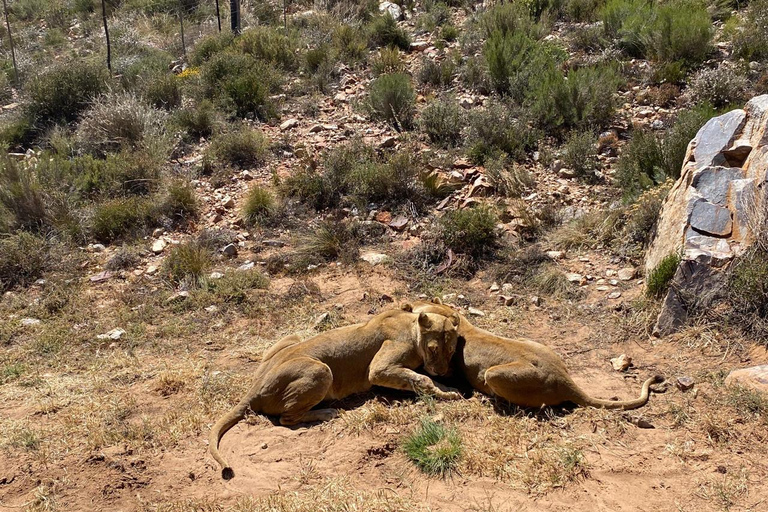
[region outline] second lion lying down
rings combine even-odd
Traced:
[[[431,375],[445,375],[449,373],[451,360],[456,348],[458,315],[450,310],[447,315],[411,313],[405,305],[403,310],[393,310],[377,315],[367,322],[331,330],[304,341],[296,336],[289,336],[279,341],[265,353],[257,370],[252,388],[244,398],[213,426],[209,438],[209,448],[213,457],[222,466],[222,476],[227,480],[235,475],[219,452],[218,445],[224,433],[246,416],[247,411],[279,416],[281,425],[332,419],[336,411],[332,409],[310,410],[322,401],[343,398],[355,393],[367,391],[374,385],[429,394],[444,399],[460,399],[461,395],[433,382],[428,376],[417,373],[413,370],[421,366]]]

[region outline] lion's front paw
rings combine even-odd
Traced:
[[[447,400],[459,400],[463,398],[463,397],[459,392],[455,391],[448,391],[446,392],[441,392],[441,393],[437,395],[440,399]]]

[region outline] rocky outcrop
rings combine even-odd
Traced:
[[[665,335],[675,331],[684,323],[691,306],[703,307],[718,296],[724,282],[723,270],[752,244],[765,217],[768,170],[768,94],[754,98],[743,107],[712,119],[703,126],[689,145],[680,176],[670,191],[662,207],[657,229],[646,256],[646,274],[652,272],[664,258],[671,254],[680,254],[682,258],[665,301],[654,334]]]

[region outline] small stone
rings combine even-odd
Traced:
[[[265,246],[281,248],[279,247],[285,247],[286,243],[280,240],[265,240],[261,243]]]
[[[167,298],[165,302],[168,304],[175,304],[183,302],[188,299],[190,295],[188,291],[181,291],[174,294]]]
[[[299,124],[299,122],[296,118],[292,118],[285,121],[280,124],[280,130],[282,131],[286,131],[291,129],[295,127]]]
[[[388,255],[381,253],[370,251],[366,251],[359,256],[360,260],[365,261],[375,266],[376,265],[382,264],[390,261],[391,259]]]
[[[206,312],[210,313],[214,313],[218,312],[219,308],[215,305],[212,305],[205,308],[204,308]]]
[[[34,318],[25,318],[21,319],[21,325],[26,327],[38,325],[41,323],[41,320]]]
[[[547,251],[546,253],[547,257],[553,260],[560,260],[564,259],[566,255],[565,251]]]
[[[104,251],[107,248],[102,244],[89,244],[87,249],[91,252],[99,253]]]
[[[510,283],[503,283],[501,287],[501,293],[505,295],[513,295],[515,292],[515,287]]]
[[[222,200],[221,205],[225,208],[229,209],[233,208],[236,204],[234,199],[233,198],[229,196],[225,196]]]
[[[393,220],[387,225],[393,229],[397,231],[401,231],[407,226],[408,222],[408,218],[404,216],[399,216]]]
[[[495,282],[489,287],[489,291],[492,292],[497,292],[500,290],[500,286],[498,285],[499,284]]]
[[[577,284],[581,282],[583,277],[581,274],[575,273],[566,273],[566,275],[565,276],[568,282],[575,283]]]
[[[211,280],[215,280],[220,279],[224,277],[224,275],[222,272],[214,271],[209,275],[209,277]]]
[[[163,251],[167,245],[166,241],[162,239],[159,239],[154,241],[151,247],[151,251],[155,254],[159,254],[163,252]]]
[[[529,298],[529,302],[533,305],[538,307],[542,306],[543,302],[542,298],[538,296],[532,296]]]
[[[420,52],[426,50],[429,46],[429,42],[425,41],[415,41],[410,44],[410,49],[411,51]]]
[[[93,283],[96,283],[105,281],[111,278],[113,274],[109,271],[104,271],[89,277],[89,281]]]
[[[222,254],[223,254],[228,257],[232,258],[237,256],[238,254],[238,249],[236,245],[231,243],[227,245],[222,249]]]
[[[595,289],[598,291],[602,292],[607,291],[611,289],[609,286],[599,286]]]
[[[389,1],[384,1],[379,4],[379,11],[382,13],[387,13],[396,21],[401,20],[403,16],[403,12],[401,7],[397,4]]]
[[[471,307],[467,309],[470,316],[484,317],[486,314],[482,311],[478,309]]]
[[[687,391],[693,388],[695,382],[693,378],[685,376],[677,378],[676,382],[676,386],[682,391]]]
[[[627,370],[632,364],[632,357],[625,355],[627,354],[623,354],[619,356],[610,360],[612,367],[617,371],[623,372]]]
[[[315,124],[317,125],[313,125],[309,130],[309,133],[317,133],[322,131],[323,130],[323,126],[319,124]]]
[[[121,328],[115,328],[108,332],[108,333],[97,335],[97,339],[103,340],[107,340],[107,339],[115,341],[121,339],[124,334],[127,332]]]
[[[265,442],[264,442],[260,444],[260,449],[266,449],[268,448],[268,444]]]
[[[164,232],[165,231],[161,228],[155,228],[152,233],[152,237],[155,238],[159,238]]]
[[[558,175],[560,178],[567,179],[576,178],[577,174],[574,170],[566,168],[562,168],[558,171]]]
[[[518,297],[513,295],[514,296],[498,295],[498,300],[499,304],[501,304],[505,306],[511,306],[517,302]]]
[[[725,380],[725,385],[730,386],[738,385],[751,388],[764,393],[768,393],[768,365],[761,365],[748,368],[734,370],[729,373]]]
[[[241,271],[245,271],[253,269],[255,267],[255,263],[251,261],[249,261],[239,266],[237,270]]]
[[[330,322],[330,313],[326,312],[318,316],[315,321],[314,325],[315,329],[321,327],[329,322]]]
[[[155,265],[151,265],[149,266],[148,266],[145,273],[148,275],[152,275],[156,274],[159,269],[159,267]]]
[[[635,278],[637,274],[637,270],[635,268],[631,268],[627,267],[628,268],[623,268],[618,271],[617,274],[618,279],[622,281],[629,281]]]
[[[608,299],[617,299],[621,297],[621,292],[615,291],[608,294]]]
[[[379,144],[379,148],[384,149],[391,148],[395,146],[396,142],[396,138],[392,136],[388,136],[383,139]]]

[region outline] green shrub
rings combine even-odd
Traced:
[[[439,235],[446,247],[458,254],[462,254],[476,260],[492,253],[497,248],[498,236],[496,230],[498,219],[496,215],[491,209],[484,207],[456,210],[446,213],[439,221]]]
[[[269,140],[261,131],[244,127],[235,131],[222,134],[214,138],[206,153],[208,157],[215,161],[244,168],[262,165],[266,159],[269,147]]]
[[[102,64],[78,61],[61,64],[44,71],[30,80],[26,85],[26,92],[29,98],[28,108],[33,118],[43,125],[58,123],[67,123],[76,120],[80,113],[88,107],[92,99],[106,90],[109,78],[109,74]]]
[[[384,48],[381,48],[377,56],[372,59],[371,64],[371,71],[374,76],[393,73],[403,73],[405,70],[405,65],[400,54],[400,50],[395,47],[388,47]]]
[[[681,261],[681,256],[677,253],[672,253],[663,258],[655,268],[651,270],[646,281],[646,294],[660,299],[665,294],[671,281],[674,276]]]
[[[56,163],[63,169],[69,168],[68,174],[72,176],[74,187],[80,196],[91,199],[104,198],[111,198],[128,195],[146,195],[158,188],[161,175],[161,162],[145,152],[135,152],[126,151],[116,154],[110,154],[104,159],[96,159],[89,155],[74,158],[67,162],[59,158]]]
[[[275,68],[248,55],[239,54],[226,51],[214,55],[201,68],[201,82],[205,97],[216,102],[224,109],[239,117],[244,118],[255,116],[262,120],[267,120],[276,116],[276,106],[269,96],[277,91],[282,80],[281,76]]]
[[[143,97],[149,104],[158,109],[172,110],[181,106],[182,98],[181,88],[179,82],[175,75],[171,74],[163,74],[153,78],[144,86]]]
[[[452,472],[460,460],[462,452],[462,442],[458,432],[454,429],[449,429],[429,418],[422,418],[420,427],[403,441],[403,449],[408,457],[423,471],[430,475],[443,477]]]
[[[741,28],[736,34],[733,39],[734,49],[734,56],[742,58],[751,61],[759,61],[768,59],[768,0],[752,0],[744,16]]]
[[[415,93],[409,75],[396,73],[379,76],[371,83],[369,94],[369,105],[373,117],[387,122],[400,131],[412,127],[415,108]]]
[[[190,62],[192,65],[199,66],[209,60],[216,54],[222,52],[231,46],[234,40],[234,35],[229,31],[222,31],[222,32],[202,38],[197,41],[190,56]]]
[[[731,304],[733,317],[741,328],[765,340],[765,335],[768,331],[768,284],[768,253],[763,249],[757,247],[752,249],[734,263],[729,273],[727,292],[728,298]]]
[[[255,269],[241,270],[226,272],[223,277],[208,282],[208,286],[210,291],[226,303],[239,304],[246,302],[247,298],[247,291],[255,289],[267,289],[269,285],[269,278],[259,270]]]
[[[487,180],[496,192],[503,196],[513,198],[519,198],[525,190],[531,189],[535,184],[534,179],[524,166],[509,162],[507,158],[503,156],[486,161],[485,166]]]
[[[141,255],[138,249],[130,246],[122,245],[107,262],[105,266],[108,270],[114,271],[130,269],[137,267],[141,262]]]
[[[89,151],[99,154],[103,154],[123,148],[128,148],[132,149],[144,147],[149,143],[154,143],[164,135],[166,114],[144,103],[137,97],[131,93],[105,94],[94,102],[83,114],[78,129],[78,137],[82,146]]]
[[[251,55],[257,59],[286,70],[295,70],[299,63],[296,55],[299,43],[296,37],[292,34],[286,35],[281,29],[265,26],[259,26],[245,31],[236,41],[237,46],[245,53]]]
[[[275,200],[271,193],[266,189],[259,185],[254,185],[248,191],[242,211],[243,218],[248,225],[258,225],[265,219],[271,216],[274,212],[276,207]]]
[[[197,287],[203,284],[204,274],[212,266],[213,254],[210,248],[204,245],[193,241],[176,245],[171,250],[163,262],[162,270],[162,274],[174,284],[183,284],[194,287]]]
[[[330,219],[323,221],[308,235],[303,238],[298,251],[310,260],[330,260],[341,259],[345,261],[353,261],[357,259],[361,235],[360,225],[355,222],[347,222]]]
[[[540,81],[532,82],[526,102],[531,113],[540,125],[551,129],[562,128],[584,128],[601,127],[607,124],[614,114],[616,102],[615,95],[621,80],[619,74],[613,66],[605,65],[581,68],[571,71],[566,78],[563,74],[554,69],[547,72]]]
[[[488,39],[498,32],[502,36],[517,34],[530,38],[537,39],[543,35],[543,28],[534,21],[523,2],[509,2],[496,5],[484,13],[480,20],[480,27],[483,35]]]
[[[714,108],[719,109],[733,105],[741,105],[747,97],[748,82],[745,76],[730,66],[722,65],[716,68],[699,70],[691,80],[688,92],[692,101],[697,104],[704,103],[711,104]]]
[[[369,41],[371,45],[375,47],[394,46],[399,48],[404,51],[410,49],[410,38],[405,30],[399,27],[396,21],[388,12],[383,15],[376,17],[367,27]]]
[[[430,32],[450,21],[451,15],[450,10],[446,4],[442,2],[437,2],[431,1],[425,3],[425,11],[418,19],[418,27],[425,31]]]
[[[417,77],[420,84],[427,85],[437,88],[441,88],[448,87],[452,81],[456,67],[453,61],[449,58],[437,62],[429,58],[424,58],[421,62]]]
[[[460,78],[465,87],[482,94],[489,94],[493,86],[491,77],[487,68],[486,59],[481,56],[471,56],[465,60],[460,73]]]
[[[547,46],[521,32],[503,32],[499,30],[492,33],[485,43],[483,50],[491,83],[498,93],[508,94],[518,103],[522,102],[530,86],[537,82],[541,81],[546,74],[554,72],[556,63],[549,52]]]
[[[214,134],[221,122],[220,117],[212,102],[208,100],[203,100],[194,106],[178,110],[175,114],[174,119],[176,125],[185,132],[194,142],[201,138],[207,138]]]
[[[490,101],[485,109],[473,109],[469,111],[467,137],[466,143],[469,156],[474,162],[481,164],[489,158],[494,158],[504,154],[515,160],[519,161],[525,159],[526,151],[536,146],[541,134],[531,127],[519,113],[501,102],[495,101]]]
[[[19,232],[14,234],[0,237],[0,293],[17,286],[27,286],[43,276],[44,272],[52,265],[50,244],[42,237],[25,232]]]
[[[577,177],[584,179],[591,180],[595,179],[595,172],[598,166],[596,143],[596,138],[594,133],[590,131],[573,131],[568,134],[563,148],[562,159],[564,166],[574,171]]]
[[[165,196],[159,206],[159,211],[174,222],[183,222],[197,217],[199,207],[194,188],[188,183],[181,181],[173,181],[167,188]]]
[[[442,99],[435,99],[428,104],[421,113],[420,122],[421,129],[427,134],[432,142],[437,143],[446,147],[456,146],[461,143],[461,138],[462,130],[465,124],[465,117],[461,107],[453,97]]]
[[[126,239],[141,234],[154,223],[155,212],[153,204],[149,198],[135,197],[117,198],[96,205],[93,216],[91,231],[96,240],[103,243],[109,243],[119,239]]]
[[[12,159],[5,157],[0,162],[0,204],[8,217],[8,222],[15,228],[24,229],[32,231],[40,231],[51,222],[50,200],[47,191],[39,181],[36,173]]]
[[[603,0],[567,0],[565,4],[564,9],[567,18],[572,21],[583,22],[589,22],[597,20],[599,10],[603,4]]]
[[[631,198],[636,196],[642,191],[662,182],[666,179],[666,168],[662,145],[652,132],[640,129],[635,131],[630,142],[623,150],[617,165],[616,175],[620,186],[624,192],[625,198]]]
[[[367,45],[365,36],[360,29],[354,26],[346,24],[342,24],[334,29],[333,38],[334,45],[345,62],[357,62],[363,59],[367,51]]]
[[[452,42],[457,40],[460,34],[460,30],[455,26],[451,24],[446,24],[441,27],[439,35],[440,39],[447,42]]]

